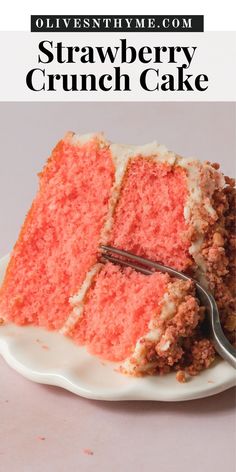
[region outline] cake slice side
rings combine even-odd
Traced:
[[[93,135],[90,139],[78,141],[73,133],[68,133],[64,139],[58,143],[41,174],[39,190],[34,200],[11,256],[7,271],[0,293],[0,302],[1,316],[18,324],[35,324],[51,329],[58,329],[62,327],[71,312],[69,298],[76,293],[81,286],[88,272],[97,262],[97,254],[100,235],[105,219],[114,178],[114,168],[109,148],[106,142],[101,136]]]

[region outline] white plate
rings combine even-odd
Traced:
[[[144,400],[177,401],[194,399],[209,396],[225,390],[235,385],[235,370],[223,360],[218,362],[211,368],[192,378],[184,384],[178,383],[175,378],[175,374],[169,374],[162,377],[158,376],[138,378],[127,377],[115,371],[115,365],[110,363],[104,363],[87,353],[84,348],[79,347],[62,335],[35,327],[21,327],[11,324],[0,326],[0,352],[10,366],[25,377],[36,382],[58,386],[66,389],[78,395],[92,399],[113,401],[122,400]],[[0,284],[3,277],[9,257],[9,255],[0,260]]]

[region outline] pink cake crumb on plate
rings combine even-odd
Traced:
[[[84,454],[89,455],[94,455],[94,452],[89,448],[84,448],[83,450]]]

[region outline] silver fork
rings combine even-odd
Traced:
[[[221,326],[218,308],[215,300],[211,293],[194,279],[172,268],[133,254],[129,252],[114,248],[114,247],[102,245],[101,248],[102,252],[101,257],[102,262],[109,261],[123,266],[130,267],[146,275],[151,275],[156,270],[167,273],[177,278],[184,280],[191,280],[194,282],[196,289],[196,294],[202,305],[206,307],[212,340],[217,353],[232,365],[236,370],[236,350],[230,343],[224,334]],[[115,256],[121,256],[126,259],[121,259]]]

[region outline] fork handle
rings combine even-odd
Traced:
[[[222,327],[221,329],[221,324],[220,324],[217,319],[214,324],[214,326],[212,326],[213,334],[213,343],[217,352],[232,366],[236,369],[236,349],[230,343],[223,332]]]
[[[218,354],[228,362],[232,366],[236,369],[236,350],[233,345],[229,342],[224,333],[221,326],[220,318],[218,308],[215,300],[211,293],[200,285],[197,281],[196,284],[197,294],[202,303],[206,306],[210,325],[211,327],[211,335],[213,344]]]

